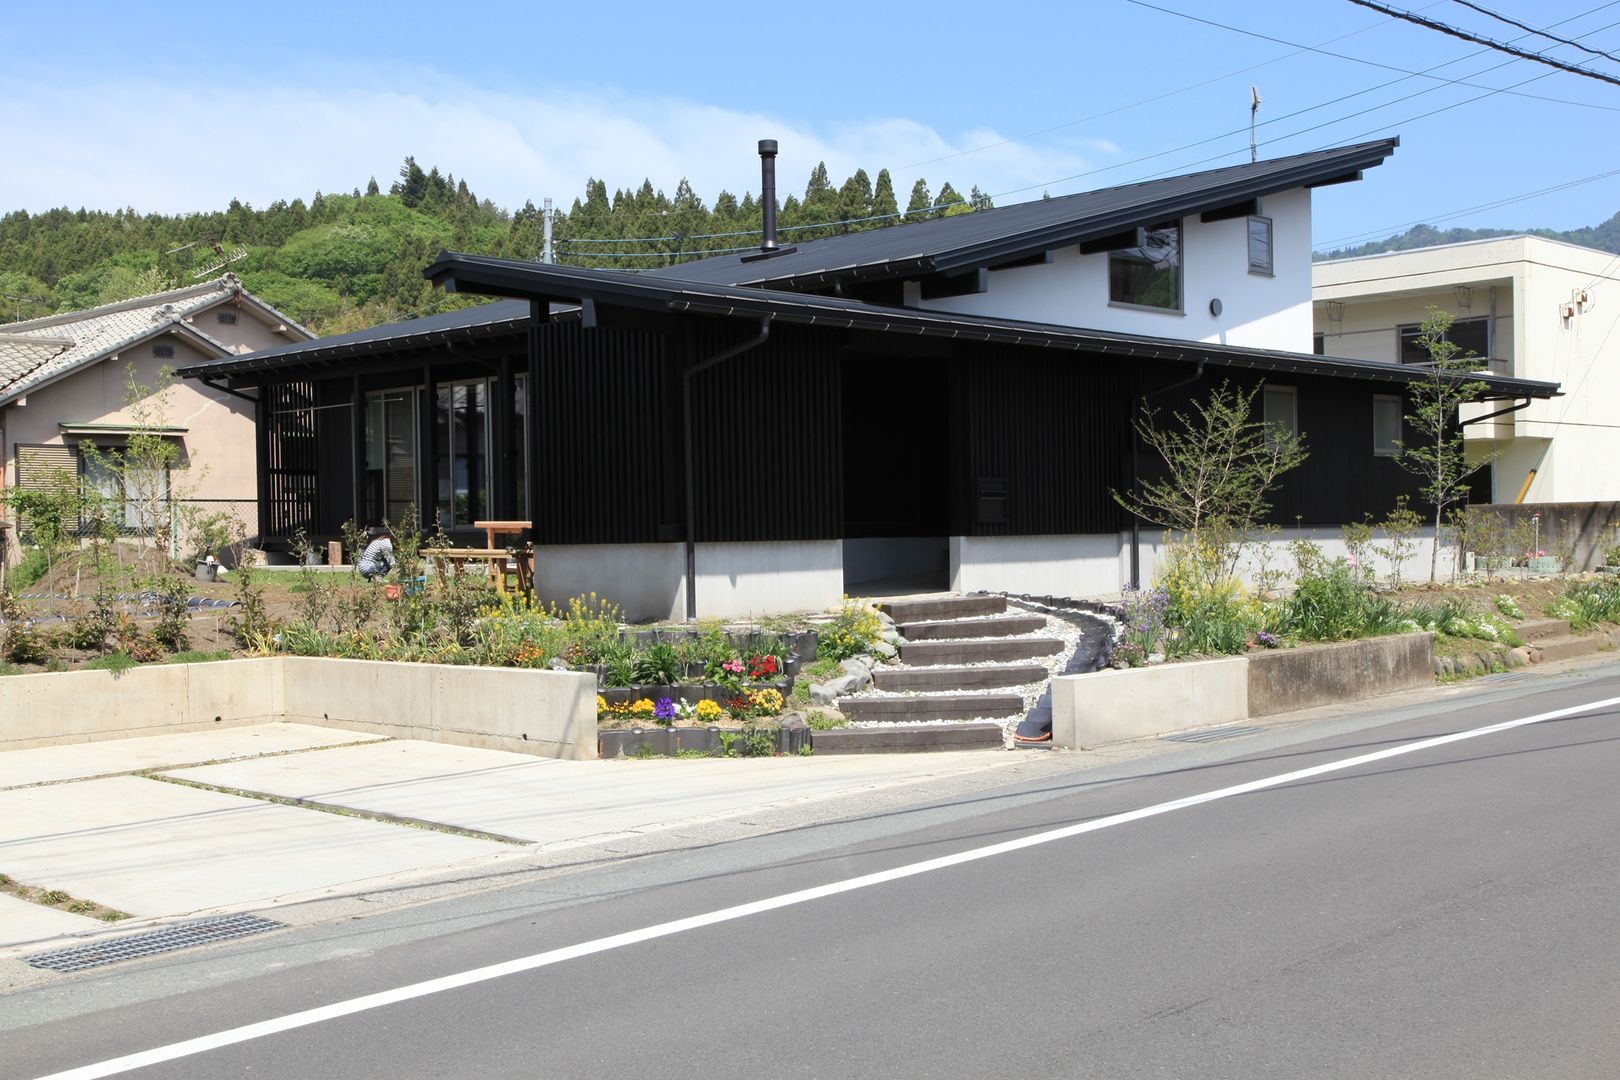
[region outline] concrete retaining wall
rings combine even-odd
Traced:
[[[1564,569],[1572,571],[1592,570],[1604,563],[1607,548],[1620,541],[1620,502],[1583,502],[1575,503],[1494,504],[1474,507],[1472,512],[1493,514],[1501,520],[1503,531],[1511,532],[1534,515],[1539,515],[1540,548],[1550,555],[1563,556],[1573,561]]]
[[[280,662],[274,659],[248,659],[195,665],[156,665],[119,672],[99,671],[30,674],[0,677],[0,750],[16,749],[203,729],[282,720]]]
[[[1074,749],[1183,729],[1231,722],[1248,717],[1247,660],[1241,656],[1212,660],[1058,677],[1052,680],[1053,744]]]
[[[189,665],[153,665],[120,672],[86,671],[0,677],[0,751],[287,720],[455,744],[571,759],[596,757],[595,679],[588,673],[468,667],[289,657],[268,657]]]
[[[574,760],[596,758],[595,676],[589,673],[312,658],[280,657],[284,670],[284,716],[286,720],[465,746],[513,751]]]
[[[1064,748],[1080,748],[1377,696],[1434,684],[1432,634],[1416,633],[1341,643],[1253,653],[1246,656],[1059,677],[1052,680],[1053,743]]]
[[[1433,684],[1433,636],[1425,632],[1253,653],[1247,656],[1249,715],[1256,717],[1419,688]]]

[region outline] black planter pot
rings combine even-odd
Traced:
[[[706,673],[707,665],[702,662],[690,662],[685,665],[684,670],[684,674],[688,680],[701,680]]]
[[[796,658],[802,663],[813,662],[817,657],[818,637],[816,631],[804,631],[793,635],[793,651]]]
[[[791,655],[783,659],[783,672],[790,680],[796,677],[801,667],[801,661],[797,655]]]

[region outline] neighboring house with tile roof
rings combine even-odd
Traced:
[[[105,489],[114,484],[81,449],[86,441],[108,451],[121,447],[144,413],[129,406],[130,385],[161,386],[163,370],[313,339],[312,333],[244,290],[236,275],[227,274],[195,285],[84,310],[0,325],[0,442],[4,451],[4,489],[44,484],[58,469],[70,471]],[[233,512],[250,528],[257,518],[253,404],[238,395],[191,380],[174,382],[167,391],[161,423],[164,435],[179,441],[189,495],[208,509]]]

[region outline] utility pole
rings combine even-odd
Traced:
[[[1250,134],[1251,163],[1257,162],[1257,146],[1255,132],[1257,114],[1262,100],[1255,85],[1251,85]]]
[[[549,265],[553,263],[553,219],[554,215],[553,202],[549,196],[543,199],[543,243],[542,262]]]

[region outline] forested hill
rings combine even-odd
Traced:
[[[1385,240],[1313,254],[1316,260],[1354,257],[1504,236],[1528,234],[1579,245],[1613,253],[1620,253],[1620,212],[1598,225],[1565,231],[1541,229],[1469,229],[1463,228],[1440,230],[1428,225],[1420,225]]]
[[[477,197],[465,181],[407,160],[387,192],[374,180],[348,194],[322,194],[256,209],[233,200],[222,212],[174,215],[59,209],[33,215],[20,210],[0,217],[0,323],[90,307],[171,288],[220,273],[223,259],[240,254],[229,266],[251,291],[320,334],[338,333],[478,302],[435,290],[420,272],[442,248],[521,259],[540,258],[544,217],[531,202],[512,212]],[[710,206],[683,179],[670,196],[648,182],[609,195],[605,181],[591,178],[583,195],[554,216],[554,245],[558,263],[630,270],[654,267],[757,244],[762,211],[753,196],[721,192]],[[791,193],[781,201],[777,223],[789,242],[989,207],[990,201],[975,189],[966,198],[946,183],[934,194],[923,179],[915,183],[902,211],[886,169],[873,181],[863,169],[834,187],[823,163],[814,169],[802,197]]]

